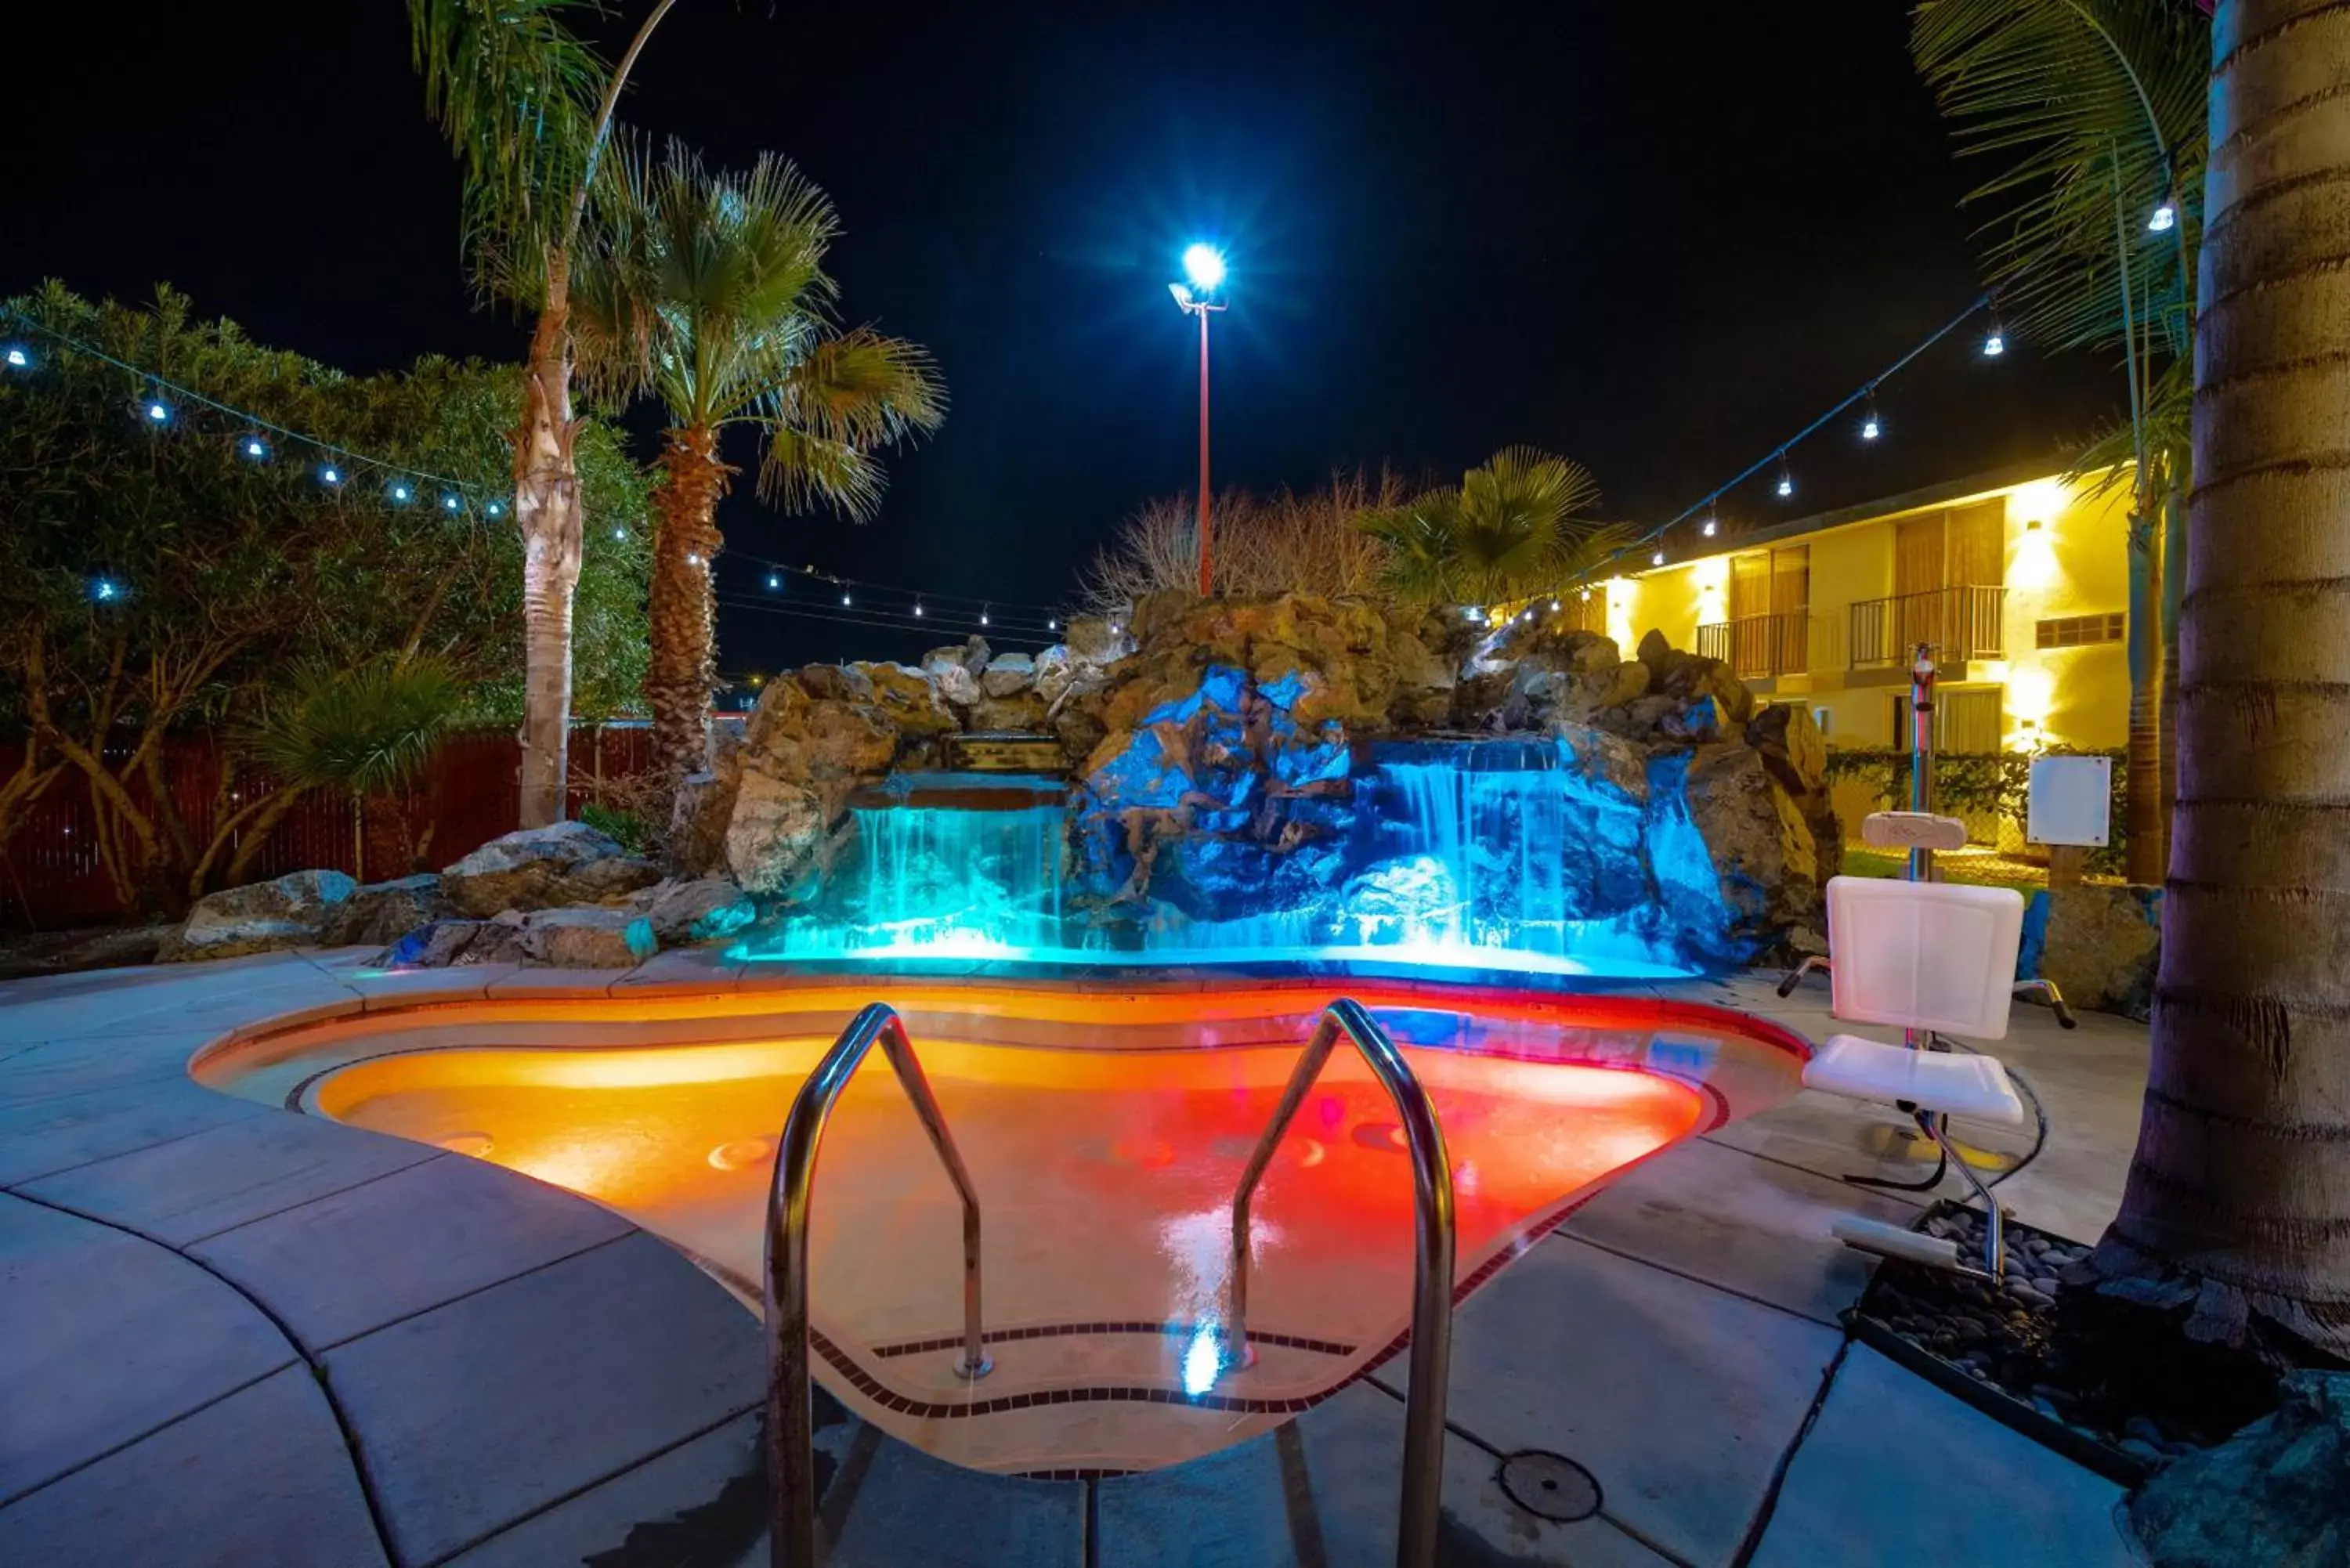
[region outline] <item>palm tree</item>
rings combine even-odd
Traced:
[[[2176,652],[2176,592],[2164,584],[2183,570],[2182,499],[2189,481],[2187,409],[2206,138],[2207,24],[2191,0],[1925,0],[1914,14],[1911,53],[1966,154],[1999,158],[2002,168],[1966,197],[1995,208],[1987,261],[2005,325],[2052,347],[2116,353],[2127,371],[2131,421],[2077,456],[2076,472],[2126,475],[2134,488],[2127,533],[2129,575],[2128,871],[2135,882],[2160,878],[2171,782],[2167,691]]]
[[[2350,389],[2350,0],[2228,0],[2220,7],[2209,99],[2210,147],[2193,411],[2195,472],[2181,634],[2180,774],[2146,1104],[2122,1209],[2091,1260],[2113,1292],[2174,1309],[2192,1341],[2241,1343],[2264,1324],[2338,1356],[2350,1355],[2350,506],[2341,455],[2342,409]]]
[[[1388,588],[1405,599],[1424,603],[1483,604],[1555,588],[1596,565],[1622,542],[1623,530],[1582,515],[1599,500],[1598,487],[1586,468],[1568,459],[1519,445],[1503,450],[1465,475],[1460,487],[1431,490],[1399,506],[1372,511],[1359,519],[1359,526],[1381,543],[1388,554],[1382,575]]]
[[[625,156],[599,194],[598,222],[574,293],[575,322],[583,371],[617,389],[650,389],[666,408],[650,606],[651,650],[645,689],[653,713],[655,762],[673,781],[704,766],[713,652],[712,566],[720,545],[714,512],[736,472],[720,455],[720,435],[731,425],[751,426],[761,441],[760,495],[787,512],[820,504],[858,522],[877,510],[886,478],[874,452],[939,426],[947,394],[926,349],[863,327],[839,329],[830,317],[837,291],[821,264],[838,226],[827,198],[787,161],[764,155],[747,174],[705,171],[695,152],[673,139],[659,157],[640,150]]]
[[[571,400],[570,285],[573,252],[621,88],[650,34],[675,0],[657,0],[615,68],[608,71],[566,22],[572,12],[599,13],[598,0],[409,0],[412,56],[425,84],[427,105],[459,156],[465,178],[467,237],[478,278],[490,293],[536,315],[515,441],[515,519],[525,541],[525,705],[521,738],[520,821],[527,828],[560,820],[564,814],[571,688],[571,620],[584,545],[584,524],[573,445],[576,431]]]

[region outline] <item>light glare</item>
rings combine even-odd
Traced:
[[[1224,260],[1216,248],[1201,242],[1187,248],[1182,258],[1185,273],[1193,286],[1204,293],[1219,287],[1227,274]]]

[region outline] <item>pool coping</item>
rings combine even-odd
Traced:
[[[368,1339],[511,1289],[577,1254],[548,1259],[537,1221],[485,1220],[481,1273],[463,1290],[342,1343],[313,1346],[270,1305],[268,1289],[237,1278],[213,1255],[223,1237],[260,1226],[284,1227],[396,1174],[369,1166],[376,1135],[217,1091],[189,1075],[197,1064],[244,1043],[341,1019],[435,1011],[452,1004],[760,995],[858,977],[982,981],[1011,988],[1088,984],[1136,993],[1193,991],[1225,983],[1336,992],[1352,977],[1388,992],[1472,1002],[1481,994],[1622,1009],[1626,1022],[1706,1021],[1802,1054],[1810,1044],[1783,1025],[1695,998],[1669,997],[1660,982],[1560,983],[1561,977],[1484,973],[1434,976],[1248,973],[1240,966],[1166,973],[1118,965],[1013,974],[998,962],[954,966],[920,975],[845,965],[745,964],[715,949],[670,952],[629,971],[532,971],[501,967],[393,972],[370,968],[376,949],[313,950],[21,983],[0,989],[0,1005],[28,1026],[0,1051],[0,1111],[18,1137],[21,1168],[0,1169],[0,1204],[24,1203],[112,1238],[131,1237],[187,1266],[190,1288],[226,1286],[285,1343],[285,1366],[307,1366],[344,1439],[345,1490],[357,1501],[383,1561],[426,1567],[452,1561],[540,1515],[629,1479],[636,1471],[757,1407],[764,1397],[763,1332],[727,1288],[655,1237],[587,1199],[498,1168],[465,1160],[493,1184],[531,1194],[536,1211],[594,1215],[612,1231],[587,1251],[645,1235],[678,1264],[645,1287],[675,1298],[667,1334],[629,1324],[629,1354],[645,1364],[712,1360],[713,1324],[740,1363],[726,1389],[683,1430],[670,1417],[617,1434],[626,1462],[582,1455],[553,1483],[469,1500],[466,1525],[436,1515],[390,1456],[399,1440],[337,1388],[333,1365]],[[93,1177],[187,1153],[173,1147],[244,1119],[296,1117],[323,1131],[306,1156],[313,1166],[347,1166],[349,1181],[311,1174],[320,1190],[188,1239],[130,1182],[127,1196],[93,1190]],[[243,1390],[188,1407],[159,1408],[94,1451],[69,1457],[24,1485],[0,1487],[0,1542],[19,1505],[51,1489],[90,1484],[166,1447],[176,1428]],[[492,1429],[513,1388],[457,1384],[432,1416],[442,1430]],[[601,1353],[552,1363],[550,1385],[601,1376],[608,1357]],[[113,1115],[120,1067],[139,1063],[137,1126]],[[611,1303],[590,1299],[566,1306],[579,1344],[597,1342],[595,1320]],[[136,986],[147,1011],[124,1013],[112,1001]],[[463,1157],[425,1153],[401,1171]],[[1569,1202],[1541,1227],[1545,1234],[1574,1213]],[[55,1071],[60,1081],[34,1080],[15,1066]],[[25,1153],[47,1136],[57,1139],[53,1154]]]

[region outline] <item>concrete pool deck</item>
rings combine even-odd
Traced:
[[[90,973],[0,984],[0,1558],[45,1564],[763,1564],[765,1505],[755,1428],[764,1375],[758,1326],[721,1287],[661,1242],[597,1205],[482,1162],[212,1093],[186,1075],[194,1051],[241,1029],[422,1002],[516,995],[643,995],[789,984],[773,969],[675,952],[623,973],[479,969],[379,976],[351,950]],[[1912,1200],[1846,1187],[1896,1118],[1808,1094],[1667,1153],[1617,1181],[1464,1303],[1456,1320],[1445,1493],[1448,1562],[1602,1564],[2121,1563],[2133,1560],[2111,1515],[2120,1491],[1846,1338],[1835,1315],[1859,1294],[1868,1265],[1827,1235],[1839,1211],[1903,1219]],[[1395,1360],[1280,1430],[1176,1469],[1088,1480],[1011,1480],[953,1469],[838,1414],[821,1431],[833,1563],[1358,1563],[1391,1559],[1404,1370]],[[2022,1004],[1998,1050],[2050,1115],[2048,1147],[2000,1192],[2025,1221],[2089,1239],[2115,1210],[2137,1125],[2147,1032],[2094,1013],[2071,1033]],[[1598,1511],[1556,1523],[1511,1500],[1501,1463],[1528,1449],[1565,1456],[1597,1481]],[[1818,1039],[1830,1030],[1824,983],[1781,1002],[1759,978],[1647,988],[1761,1014]]]

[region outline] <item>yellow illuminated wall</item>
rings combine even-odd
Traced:
[[[2004,659],[1974,661],[1958,690],[2002,692],[2003,742],[2012,750],[2031,750],[2043,744],[2116,749],[2126,739],[2128,683],[2124,642],[2043,650],[2034,646],[2040,620],[2126,611],[2126,484],[2098,494],[2094,484],[2068,484],[2052,476],[1776,541],[1779,547],[1805,546],[1809,564],[1809,668],[1765,685],[1773,700],[1803,702],[1823,715],[1831,746],[1881,747],[1895,744],[1895,698],[1907,689],[1888,671],[1853,671],[1847,644],[1853,605],[1892,593],[1896,524],[1902,518],[1999,498],[2003,503],[2006,581]],[[1659,629],[1675,648],[1694,648],[1698,626],[1726,620],[1731,549],[1620,577],[1608,586],[1607,629],[1628,659],[1648,629]]]

